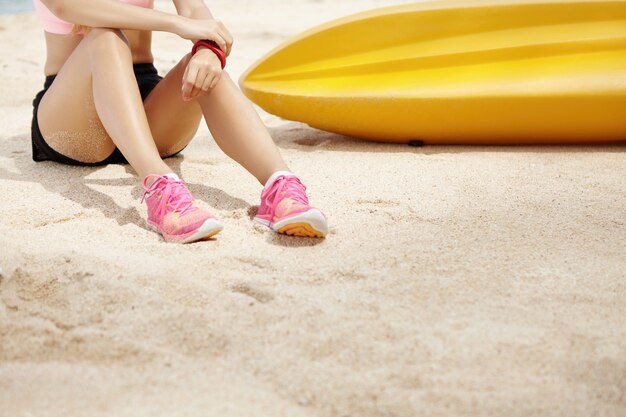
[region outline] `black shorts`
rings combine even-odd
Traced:
[[[32,157],[35,162],[44,161],[48,160],[71,165],[90,166],[105,165],[111,163],[129,163],[116,146],[111,155],[101,162],[90,163],[78,161],[61,154],[50,147],[45,141],[39,128],[37,117],[37,109],[42,98],[55,79],[56,75],[50,75],[46,77],[43,89],[37,94],[33,101],[33,115],[31,127],[32,149]],[[146,98],[163,77],[159,76],[157,71],[152,63],[144,63],[140,64],[134,64],[133,68],[140,92],[142,100]]]

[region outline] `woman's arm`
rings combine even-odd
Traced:
[[[203,0],[173,0],[177,13],[181,16],[192,19],[214,19],[217,23],[220,30],[219,32],[225,38],[227,49],[223,51],[229,56],[232,46],[232,37],[221,21],[215,19]],[[194,43],[201,38],[196,39],[191,39]]]
[[[222,76],[221,64],[219,60],[213,52],[201,46],[198,51],[190,60],[186,68],[182,78],[182,99],[188,101],[201,94],[206,93],[214,88]],[[202,0],[173,0],[174,4],[179,15],[191,19],[213,19],[213,16]],[[220,21],[214,20],[218,25],[218,31],[225,41],[226,50],[220,46],[227,56],[230,54],[233,40],[231,34]],[[204,38],[191,39],[193,42]]]
[[[202,0],[173,0],[173,2],[179,15],[184,16],[189,18],[200,19],[213,19],[213,16],[208,8]]]
[[[219,27],[218,22],[211,18],[201,19],[193,19],[162,12],[157,10],[139,7],[114,0],[89,0],[88,5],[85,4],[85,0],[42,0],[43,4],[55,15],[61,19],[72,23],[92,27],[107,27],[112,28],[157,31],[164,31],[174,33],[186,39],[209,39],[217,42],[223,50],[227,49],[226,42],[219,33]]]
[[[143,8],[113,0],[90,0],[87,6],[84,0],[42,0],[43,4],[56,16],[71,23],[92,27],[107,27],[125,29],[147,30],[175,32],[177,24],[177,16],[151,9]]]

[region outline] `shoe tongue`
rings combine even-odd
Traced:
[[[180,179],[178,175],[174,173],[170,173],[163,175],[166,176],[175,180],[180,181]]]
[[[275,171],[266,182],[263,189],[267,189],[274,181],[277,177],[281,175],[286,176],[294,176],[296,175],[292,173],[289,171]]]

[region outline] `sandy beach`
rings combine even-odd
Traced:
[[[626,411],[626,146],[526,147],[414,147],[365,142],[321,131],[260,112],[290,167],[303,179],[312,202],[329,215],[331,231],[326,240],[280,236],[251,221],[260,201],[261,184],[220,150],[203,123],[191,145],[168,163],[187,181],[192,192],[224,220],[226,229],[213,240],[185,246],[169,244],[148,228],[139,182],[128,164],[91,168],[32,162],[30,136],[33,97],[43,84],[44,45],[42,32],[34,13],[0,16],[1,83],[0,110],[0,417],[196,416],[435,417],[481,416],[624,417]],[[236,38],[228,72],[236,80],[253,62],[287,38],[310,26],[358,11],[405,2],[373,0],[266,2],[216,0],[208,3],[215,15],[223,20]],[[188,42],[166,33],[154,34],[155,65],[163,76],[189,49]],[[173,11],[172,2],[157,1],[157,9]]]

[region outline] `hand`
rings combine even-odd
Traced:
[[[175,33],[181,37],[193,41],[202,39],[214,40],[227,57],[232,49],[233,37],[221,21],[213,19],[193,19],[181,16],[179,16],[179,23]]]
[[[182,88],[182,97],[184,101],[189,101],[201,94],[208,92],[216,86],[221,77],[222,73],[221,61],[213,51],[205,47],[200,47],[192,57],[188,63],[182,78],[183,83]]]

